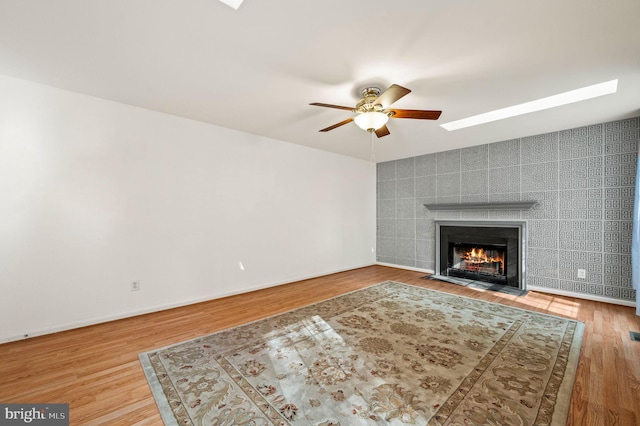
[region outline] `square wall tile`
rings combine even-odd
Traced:
[[[397,244],[395,238],[383,238],[381,237],[377,239],[377,255],[382,257],[395,258],[397,257]]]
[[[377,192],[380,199],[396,199],[396,180],[390,180],[388,181],[382,181],[377,183]]]
[[[415,157],[415,176],[432,176],[436,175],[437,171],[437,154],[429,154]]]
[[[378,201],[378,219],[395,219],[397,216],[397,211],[396,200],[387,200],[383,199]]]
[[[435,224],[434,219],[416,219],[416,239],[422,239],[424,240],[431,239],[435,240],[436,236],[435,235]]]
[[[397,238],[397,257],[407,259],[416,259],[416,239],[405,239]]]
[[[416,219],[397,219],[397,234],[396,234],[398,238],[402,238],[415,239],[416,237]]]
[[[378,237],[389,238],[396,238],[397,234],[397,219],[378,219]]]
[[[407,178],[413,178],[415,175],[415,158],[411,156],[411,158],[396,160],[396,179]]]
[[[493,168],[488,170],[488,191],[490,194],[507,193],[520,193],[520,166],[512,166],[510,167]]]
[[[446,174],[439,174],[436,179],[437,191],[437,197],[443,197],[460,196],[460,173],[448,173]]]
[[[539,135],[521,138],[521,158],[522,164],[531,164],[551,162],[557,162],[559,158],[558,140],[559,134],[556,132],[554,133]]]
[[[493,143],[488,145],[489,150],[488,154],[489,158],[489,168],[493,168],[513,166],[521,164],[520,157],[520,139],[515,139],[502,142]]]
[[[416,242],[416,259],[427,262],[431,261],[435,262],[435,240],[420,240]]]
[[[415,198],[415,178],[404,178],[396,180],[396,198]]]
[[[464,196],[474,194],[488,194],[488,169],[480,169],[482,170],[466,171],[462,171],[460,177],[460,194]]]
[[[538,191],[557,190],[558,188],[558,162],[545,162],[547,163],[526,164],[522,166],[521,173],[521,184],[522,192]]]
[[[396,205],[397,218],[411,219],[415,219],[415,199],[398,199]]]
[[[437,174],[460,172],[461,168],[460,157],[460,150],[451,150],[448,151],[437,153]]]
[[[480,145],[461,149],[461,171],[469,171],[483,169],[488,169],[488,157],[489,145]]]
[[[436,193],[437,185],[437,178],[434,176],[422,176],[415,178],[415,191],[416,197],[423,198],[430,197],[434,197],[438,194]]]
[[[391,180],[396,179],[396,161],[387,161],[389,162],[377,163],[377,181]]]

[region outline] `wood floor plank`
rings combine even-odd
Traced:
[[[388,280],[393,280],[459,295],[579,320],[585,323],[583,343],[570,409],[568,425],[640,425],[640,342],[630,341],[629,331],[640,331],[640,319],[633,308],[541,293],[531,292],[522,297],[464,287],[423,278],[423,273],[381,266],[372,266],[193,305],[0,345],[0,401],[4,403],[70,403],[71,425],[163,425],[138,360],[139,353],[183,341],[300,307]]]

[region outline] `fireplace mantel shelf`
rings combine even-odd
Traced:
[[[532,208],[539,202],[535,201],[517,201],[513,202],[479,202],[457,203],[429,204],[423,204],[428,210],[527,210]]]

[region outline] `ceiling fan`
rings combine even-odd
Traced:
[[[322,103],[311,103],[310,105],[346,110],[356,113],[356,115],[341,122],[320,130],[320,132],[326,132],[354,121],[358,126],[364,130],[375,133],[378,138],[386,136],[390,134],[386,124],[389,118],[402,118],[432,120],[437,120],[443,111],[431,110],[415,110],[399,109],[389,108],[392,104],[412,91],[396,84],[392,84],[388,89],[383,92],[377,87],[367,87],[361,90],[362,98],[357,104],[355,108]]]

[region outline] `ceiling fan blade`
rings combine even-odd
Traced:
[[[374,103],[377,105],[381,105],[383,109],[386,109],[392,104],[412,91],[396,84],[392,84],[392,85],[376,99]]]
[[[416,110],[396,109],[392,109],[388,111],[392,113],[391,118],[401,118],[416,119],[437,120],[443,111],[429,110]]]
[[[334,129],[341,126],[349,123],[353,121],[353,117],[352,117],[343,121],[328,127],[323,129],[319,130],[319,132],[326,132]]]
[[[383,126],[376,130],[375,131],[376,136],[379,138],[389,135],[390,133],[390,132],[385,124]]]
[[[336,105],[321,103],[310,103],[309,105],[325,107],[337,109],[346,110],[350,111],[355,112],[354,108]]]

